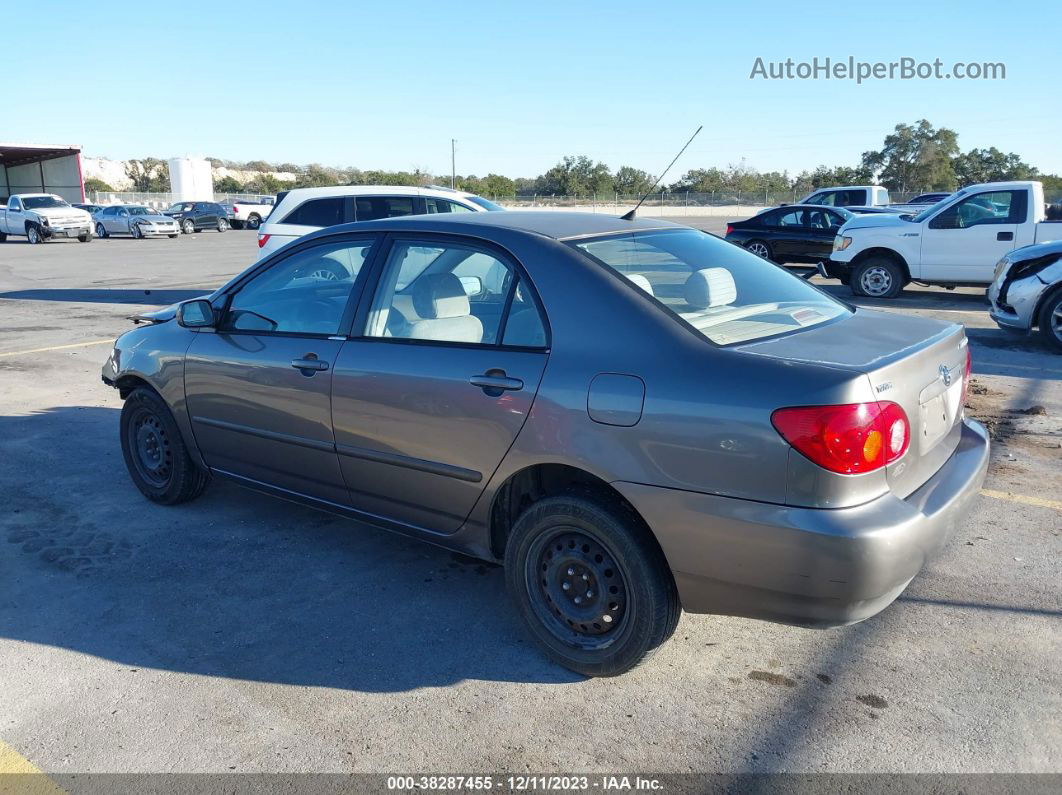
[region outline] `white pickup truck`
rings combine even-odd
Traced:
[[[6,241],[8,235],[26,236],[30,243],[38,244],[54,237],[75,237],[81,242],[89,242],[92,238],[93,223],[89,212],[73,207],[58,195],[41,193],[37,194],[18,194],[9,197],[6,208],[0,208],[0,242]]]
[[[885,206],[891,204],[891,199],[887,189],[881,186],[840,186],[838,187],[819,188],[801,199],[796,203],[845,207],[870,207]]]
[[[270,214],[273,208],[274,198],[255,200],[233,200],[231,205],[232,209],[232,215],[230,219],[230,225],[237,230],[245,226],[252,230],[257,229]]]
[[[821,275],[842,280],[856,295],[880,298],[896,298],[909,281],[946,286],[986,286],[992,282],[996,263],[1014,248],[1062,239],[1062,222],[1046,220],[1043,185],[1033,180],[970,185],[915,214],[857,216],[838,229],[829,261],[818,265]]]

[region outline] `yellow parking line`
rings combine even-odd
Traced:
[[[0,740],[0,792],[16,792],[20,795],[27,792],[31,795],[53,795],[64,792],[47,775],[7,744]],[[5,775],[17,775],[13,790],[8,790],[3,779]]]
[[[1047,508],[1062,511],[1062,501],[1058,501],[986,489],[982,489],[980,493],[985,496],[997,499],[1005,500],[1034,506]]]
[[[78,343],[63,345],[34,349],[0,353],[0,357],[7,357],[23,355],[75,348],[103,344],[112,344],[114,339],[104,339]]]

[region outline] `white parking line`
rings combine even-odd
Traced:
[[[0,353],[0,358],[7,357],[24,355],[89,346],[104,344],[113,344],[113,339],[106,339],[56,346],[26,350]]]

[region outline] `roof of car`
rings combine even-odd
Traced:
[[[662,220],[637,218],[627,221],[617,216],[593,213],[562,211],[507,211],[503,212],[456,213],[404,216],[328,227],[313,234],[317,236],[349,230],[353,231],[372,228],[433,231],[437,232],[458,231],[455,227],[499,227],[532,233],[561,240],[638,230],[673,228],[685,228],[681,225]]]
[[[409,195],[415,196],[422,195],[443,197],[452,196],[464,197],[476,195],[467,192],[446,188],[410,186],[382,185],[353,185],[351,186],[334,186],[303,188],[293,188],[287,192],[286,200],[289,196],[298,198],[340,196],[375,194],[383,194],[404,196]]]

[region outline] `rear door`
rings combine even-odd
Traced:
[[[775,261],[782,263],[793,261],[793,257],[799,257],[805,251],[810,230],[807,224],[808,211],[800,206],[795,205],[783,211],[778,211],[769,218],[765,219],[765,223],[770,225],[770,237],[769,241]]]
[[[365,301],[355,325],[356,336],[344,344],[335,367],[332,408],[337,449],[353,506],[362,512],[438,533],[451,533],[461,525],[526,421],[536,394],[548,355],[547,327],[532,288],[520,266],[504,252],[481,242],[442,235],[394,236],[381,256],[372,301]]]
[[[978,282],[991,283],[995,265],[1002,256],[1015,248],[1018,226],[1025,221],[1028,214],[1027,192],[1023,190],[987,191],[971,194],[940,212],[922,226],[921,251],[921,277],[933,281]]]
[[[339,466],[332,429],[331,396],[334,368],[349,326],[375,237],[361,235],[300,247],[251,275],[230,294],[227,308],[216,332],[198,332],[186,355],[185,380],[188,409],[198,445],[209,467],[237,477],[345,506],[349,495]]]

